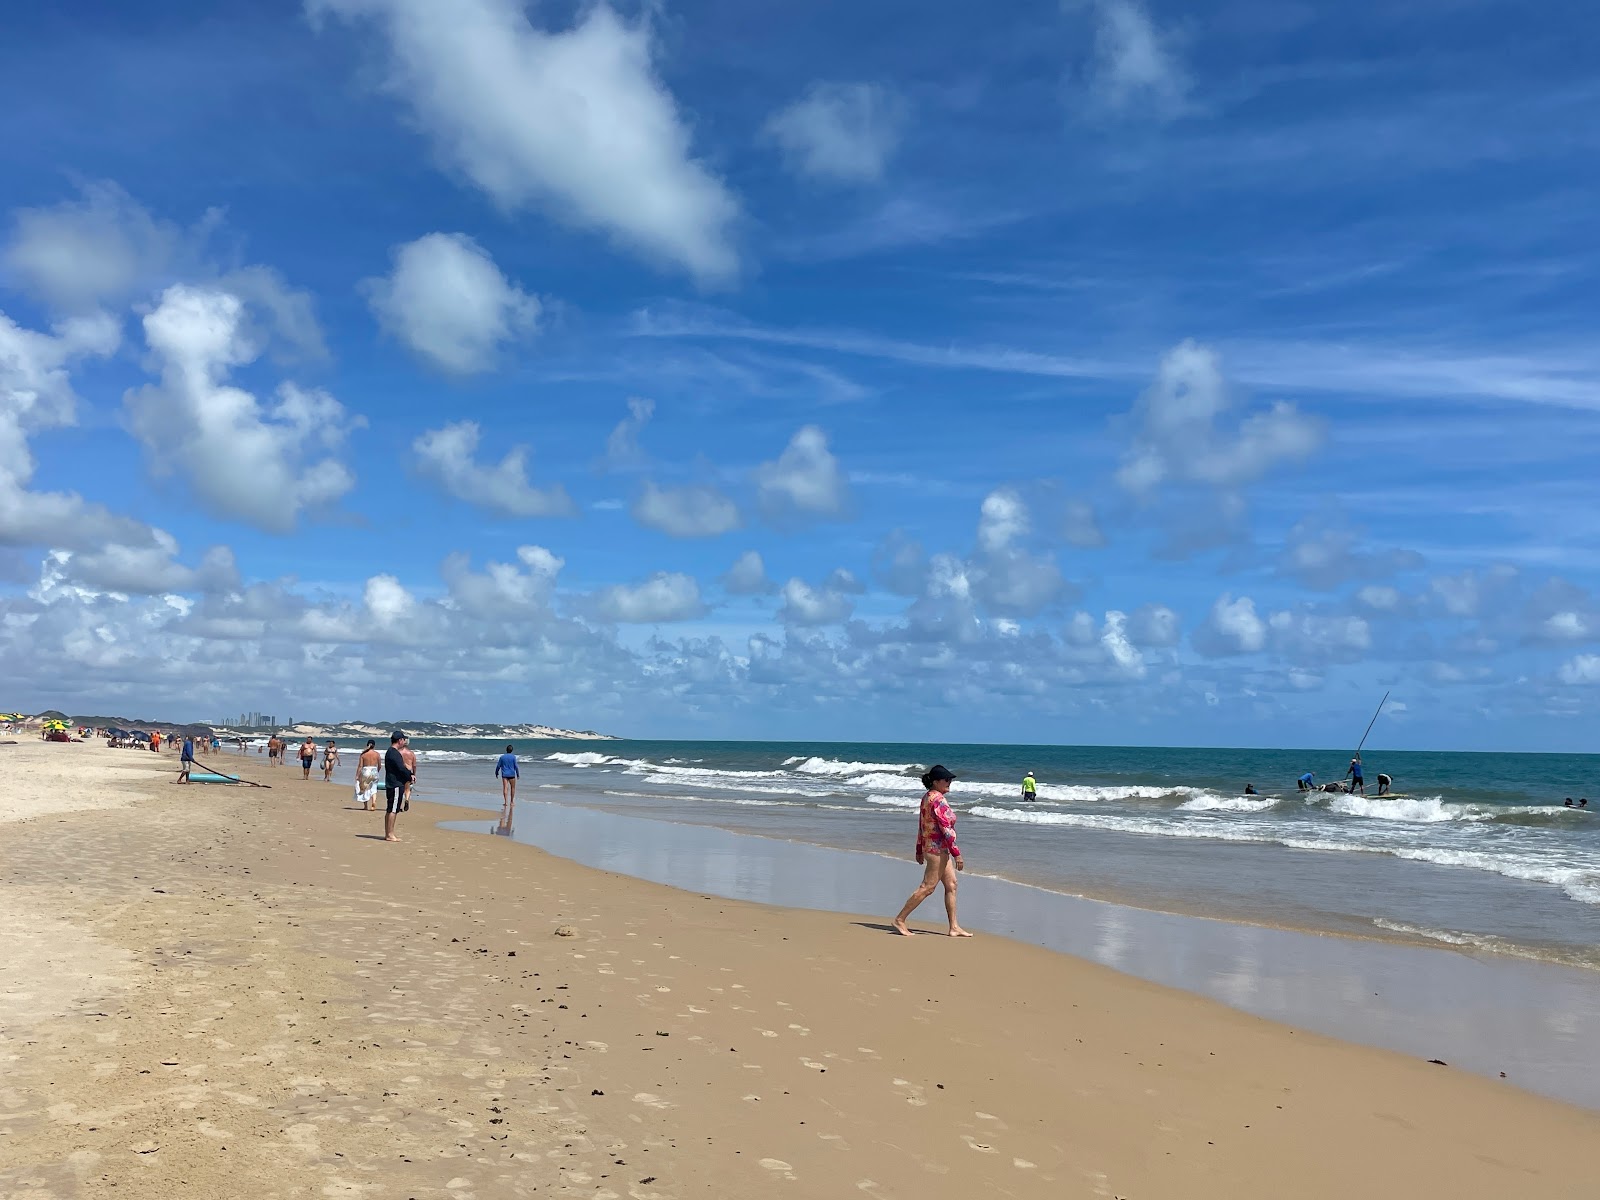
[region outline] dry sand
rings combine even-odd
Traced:
[[[402,821],[402,844],[383,844],[378,815],[350,811],[350,790],[224,754],[217,761],[275,787],[171,786],[171,756],[34,743],[0,750],[7,816],[0,833],[0,1195],[6,1197],[603,1197],[1121,1197],[1138,1200],[1256,1197],[1593,1197],[1600,1193],[1600,1116],[1437,1066],[1304,1034],[1060,955],[1000,939],[892,938],[879,917],[862,920],[722,901],[596,872],[506,841],[433,828],[462,811],[419,804]]]

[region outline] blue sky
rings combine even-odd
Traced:
[[[6,18],[0,62],[0,656],[10,704],[206,717],[247,708],[310,717],[540,720],[646,736],[1339,745],[1392,688],[1389,745],[1584,750],[1600,696],[1600,518],[1593,503],[1600,365],[1595,339],[1598,18],[1579,4],[1448,0],[1345,4],[1083,0],[1005,6],[679,3],[640,8],[428,0],[168,4],[154,12],[81,0]]]

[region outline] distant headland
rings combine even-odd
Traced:
[[[451,723],[411,720],[376,722],[358,721],[330,723],[302,721],[289,724],[241,724],[236,722],[188,721],[85,714],[72,715],[52,710],[25,718],[17,724],[41,724],[47,719],[57,719],[75,727],[94,729],[122,729],[203,734],[220,738],[255,737],[276,733],[284,737],[359,740],[369,738],[386,739],[393,730],[403,730],[414,738],[423,740],[506,738],[582,740],[618,740],[618,736],[589,730],[575,730],[535,723]]]

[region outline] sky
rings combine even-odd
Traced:
[[[1598,14],[1587,5],[1486,0],[1061,0],[993,6],[902,0],[781,6],[702,0],[623,5],[474,0],[217,0],[149,6],[69,0],[7,13],[0,39],[0,705],[211,720],[251,709],[297,719],[534,721],[646,737],[1342,747],[1392,691],[1375,746],[1587,751],[1600,705],[1600,428]]]

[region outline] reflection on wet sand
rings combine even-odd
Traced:
[[[1134,909],[969,874],[962,882],[962,921],[978,932],[997,933],[1099,962],[1144,979],[1208,996],[1248,1012],[1325,1034],[1431,1058],[1495,1077],[1502,1072],[1524,1088],[1600,1108],[1600,1042],[1576,1035],[1600,1021],[1600,991],[1593,972],[1548,964],[1231,923]],[[538,802],[515,833],[508,813],[490,830],[587,865],[690,890],[780,906],[885,915],[896,910],[916,867],[890,858]],[[482,821],[450,826],[483,833]]]

